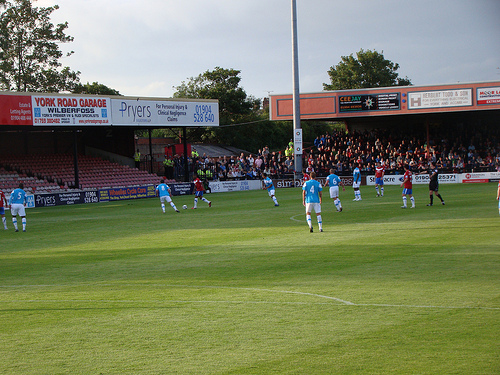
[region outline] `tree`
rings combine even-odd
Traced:
[[[250,115],[254,107],[260,107],[260,101],[252,97],[248,97],[245,91],[239,85],[241,78],[239,77],[240,71],[233,69],[225,69],[217,67],[212,71],[206,71],[195,78],[191,78],[188,82],[184,82],[179,86],[175,87],[176,91],[173,97],[180,98],[213,99],[219,99],[219,120],[221,125],[227,125],[237,122],[241,122],[242,117]]]
[[[186,82],[182,82],[180,86],[174,87],[175,90],[174,97],[179,98],[206,99],[218,99],[219,103],[219,120],[220,126],[217,128],[190,128],[188,137],[192,140],[214,143],[222,143],[243,148],[242,145],[245,145],[245,137],[244,132],[241,126],[235,127],[230,125],[252,122],[256,120],[258,116],[254,110],[260,107],[260,100],[247,96],[246,92],[239,85],[241,79],[239,70],[216,67],[212,72],[208,70],[196,77],[192,77]]]
[[[72,91],[75,94],[82,94],[103,95],[121,95],[118,91],[108,87],[106,85],[95,82],[91,84],[87,82],[85,85],[78,83]]]
[[[62,67],[60,60],[64,55],[59,48],[59,44],[73,41],[73,37],[66,35],[65,31],[68,26],[67,22],[54,26],[50,21],[50,16],[53,11],[60,8],[56,5],[49,7],[33,7],[31,0],[0,0],[0,7],[3,11],[0,16],[0,88],[8,90],[39,92],[51,92],[72,91],[79,81],[79,72],[71,71],[69,67]],[[69,56],[74,52],[69,52],[64,56]]]
[[[400,86],[404,86],[411,85],[411,81],[406,77],[401,79],[398,75],[399,64],[386,60],[382,54],[375,51],[361,49],[354,58],[353,54],[341,57],[342,61],[328,70],[331,82],[330,84],[324,83],[323,86],[324,90],[336,90],[355,89],[379,87]]]

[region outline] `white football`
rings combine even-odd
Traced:
[[[187,205],[183,205],[182,207],[183,209],[187,209],[188,208]]]

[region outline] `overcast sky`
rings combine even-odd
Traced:
[[[62,64],[80,72],[82,83],[98,81],[128,96],[172,97],[175,86],[215,67],[240,70],[241,85],[248,95],[263,98],[269,94],[292,93],[291,0],[39,0],[34,4],[39,7],[57,4],[61,7],[52,14],[52,23],[69,22],[68,34],[74,37],[74,42],[62,46],[63,51],[74,50],[75,54],[62,60]],[[300,92],[322,92],[322,83],[330,83],[327,70],[341,61],[341,57],[356,53],[361,49],[379,51],[387,59],[400,65],[399,75],[410,79],[414,85],[486,81],[500,81],[500,0],[297,0]]]

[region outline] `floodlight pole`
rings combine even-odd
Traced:
[[[299,174],[299,179],[302,172],[302,135],[300,119],[300,102],[299,79],[298,56],[297,26],[297,21],[296,0],[291,0],[292,12],[292,45],[293,67],[293,117],[294,131],[293,135],[294,145],[294,157],[295,175]]]

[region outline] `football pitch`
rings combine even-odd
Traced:
[[[440,185],[445,207],[435,198],[433,207],[425,207],[429,200],[426,184],[413,186],[417,208],[402,210],[401,188],[387,185],[384,198],[376,198],[374,187],[361,186],[363,202],[353,202],[352,187],[339,194],[345,211],[338,213],[326,190],[322,207],[324,232],[320,233],[313,213],[314,234],[308,232],[300,189],[276,189],[280,206],[276,208],[265,190],[205,195],[213,202],[212,207],[200,201],[196,210],[180,208],[185,204],[192,208],[193,196],[173,197],[180,214],[168,206],[164,215],[157,198],[27,210],[28,231],[15,233],[7,212],[9,231],[0,231],[0,374],[421,374],[500,374],[500,219],[495,184]]]

